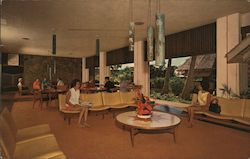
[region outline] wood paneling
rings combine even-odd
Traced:
[[[207,54],[215,53],[216,51],[216,23],[212,23],[204,26],[199,27],[189,30],[173,34],[166,36],[166,58],[170,58],[183,57],[196,55]]]
[[[177,33],[166,36],[166,58],[170,58],[183,57],[195,55],[210,54],[216,53],[216,23],[212,23],[207,25],[206,25]],[[107,65],[123,64],[128,63],[133,63],[134,53],[129,51],[128,47],[123,47],[125,48],[122,48],[107,52]],[[94,66],[96,67],[99,66],[99,58],[93,57],[91,57],[87,58],[87,68]],[[147,49],[146,48],[147,46],[145,45],[145,61],[146,59],[146,53]]]

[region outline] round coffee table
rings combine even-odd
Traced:
[[[171,133],[173,135],[174,141],[175,142],[176,142],[175,135],[175,131],[176,127],[180,124],[181,120],[180,118],[175,115],[174,115],[167,113],[156,111],[152,111],[152,117],[149,119],[141,119],[136,116],[136,112],[134,111],[130,111],[128,112],[122,113],[116,116],[116,121],[124,126],[126,126],[128,127],[130,131],[130,135],[131,141],[132,146],[134,146],[134,136],[139,133],[141,132],[148,131],[163,131],[167,133]]]

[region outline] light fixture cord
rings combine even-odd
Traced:
[[[148,25],[151,26],[151,0],[149,0],[148,3]]]
[[[156,12],[159,13],[160,13],[160,0],[156,0]]]
[[[129,12],[130,16],[129,14],[130,18],[130,22],[134,21],[133,20],[133,0],[129,0]]]

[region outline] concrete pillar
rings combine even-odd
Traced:
[[[247,88],[247,84],[245,87],[245,83],[247,83],[247,79],[244,79],[246,78],[241,75],[247,72],[241,72],[244,71],[244,66],[245,65],[236,63],[237,64],[227,64],[227,61],[225,55],[240,42],[240,13],[236,13],[231,15],[220,18],[217,19],[217,95],[220,96],[222,95],[222,91],[220,91],[220,88],[223,88],[223,84],[227,85],[232,91],[233,92],[239,95],[241,90],[242,91],[244,87]]]
[[[106,60],[107,62],[106,57],[106,52],[100,52],[99,59],[99,74],[100,80],[99,78],[100,84],[104,84],[105,82],[105,78],[107,75],[106,71],[107,72],[106,62],[107,64]]]
[[[2,53],[0,51],[0,95],[2,92]],[[1,100],[0,99],[0,101],[1,101]]]
[[[88,82],[89,80],[89,69],[86,68],[86,58],[83,57],[82,60],[82,82],[85,83],[83,82]]]
[[[111,76],[111,73],[110,66],[106,66],[106,76]]]
[[[149,96],[150,94],[150,74],[149,63],[146,61],[144,61],[144,42],[142,41],[138,41],[140,42],[135,42],[134,49],[134,83],[137,85],[142,85],[142,93],[145,95]]]

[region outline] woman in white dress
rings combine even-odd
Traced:
[[[78,124],[83,127],[90,127],[90,125],[88,123],[87,125],[88,108],[89,107],[81,106],[80,103],[80,86],[81,88],[80,80],[76,79],[74,80],[73,80],[71,84],[71,88],[68,92],[66,96],[66,107],[70,110],[79,110],[81,111],[80,114],[78,121]]]

